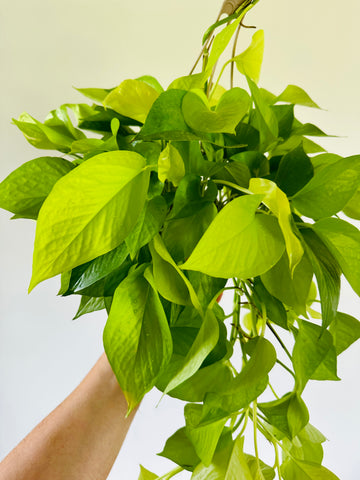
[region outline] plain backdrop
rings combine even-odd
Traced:
[[[72,87],[113,87],[125,79],[147,74],[155,75],[165,87],[176,77],[188,73],[200,49],[201,35],[217,16],[222,0],[141,0],[130,2],[119,0],[28,0],[0,0],[1,109],[0,114],[1,157],[0,179],[24,162],[45,154],[30,147],[10,121],[24,110],[42,121],[50,110],[64,103],[85,101]],[[27,290],[30,275],[35,223],[29,220],[9,221],[10,214],[0,211],[0,459],[4,456],[77,385],[102,352],[102,330],[106,319],[103,313],[88,315],[76,321],[71,320],[77,309],[77,298],[57,298],[58,278],[42,283],[28,297]],[[266,46],[261,85],[277,94],[289,83],[301,85],[324,110],[298,109],[297,114],[302,120],[316,123],[327,132],[339,136],[322,142],[329,150],[344,156],[360,153],[360,74],[358,21],[360,17],[360,3],[356,0],[341,2],[325,0],[261,0],[245,21],[265,30]],[[358,432],[360,428],[359,399],[359,345],[354,345],[340,357],[337,370],[342,382],[311,382],[303,395],[309,406],[312,422],[330,439],[325,445],[325,464],[343,480],[357,480],[360,467]],[[146,396],[109,479],[137,480],[140,462],[151,470],[161,474],[174,467],[172,463],[154,455],[161,450],[166,437],[182,425],[182,403],[165,398],[156,409],[159,394],[155,391]],[[359,315],[360,302],[345,283],[340,310],[355,315]],[[239,48],[248,46],[250,33],[244,30],[240,37]],[[224,308],[230,309],[230,299],[224,298]]]

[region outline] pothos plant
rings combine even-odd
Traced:
[[[61,274],[61,296],[78,295],[81,299],[76,317],[105,308],[108,315],[103,337],[106,354],[127,400],[130,412],[153,387],[184,402],[185,425],[166,441],[162,454],[178,466],[161,479],[168,479],[187,469],[190,479],[299,480],[333,480],[338,478],[322,465],[324,436],[311,424],[302,394],[309,380],[337,380],[336,358],[360,336],[360,322],[353,317],[338,311],[341,274],[345,276],[356,294],[360,296],[360,231],[337,215],[341,211],[350,218],[360,219],[360,155],[344,158],[328,152],[308,138],[326,134],[313,124],[300,122],[294,115],[294,105],[319,108],[301,87],[290,85],[278,96],[258,86],[264,43],[263,31],[256,32],[248,49],[236,55],[236,41],[245,15],[259,0],[225,1],[217,22],[204,34],[200,72],[176,79],[166,90],[151,76],[124,80],[116,89],[86,88],[78,91],[96,103],[65,104],[51,112],[43,124],[25,112],[14,122],[35,148],[59,151],[59,155],[36,158],[20,166],[0,184],[0,206],[18,217],[37,220],[32,277],[29,291],[45,279]],[[288,374],[288,394],[279,395],[268,374],[277,367]],[[260,458],[258,435],[265,437],[274,447],[274,465],[266,465]],[[226,315],[217,301],[225,290],[233,291],[233,311]],[[215,77],[215,65],[234,36],[232,55]],[[253,429],[254,456],[244,452],[244,437]],[[227,66],[231,74],[231,88],[227,90],[220,85]],[[140,480],[160,478],[141,466]],[[233,86],[234,66],[240,71],[240,87]]]

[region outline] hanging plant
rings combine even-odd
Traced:
[[[105,308],[108,315],[103,337],[106,354],[132,411],[153,387],[185,402],[185,425],[168,439],[161,454],[177,464],[177,468],[162,478],[167,479],[186,469],[193,480],[214,479],[283,480],[316,479],[332,480],[338,478],[322,465],[324,436],[311,424],[302,393],[310,380],[337,380],[337,357],[360,337],[360,321],[338,310],[341,274],[345,276],[356,294],[360,296],[360,233],[356,227],[336,215],[340,212],[359,220],[360,155],[344,158],[327,152],[307,137],[327,136],[317,125],[302,123],[294,116],[295,105],[319,108],[304,90],[291,84],[278,96],[258,86],[264,47],[264,31],[256,31],[247,50],[236,55],[236,43],[245,15],[259,0],[225,1],[217,21],[204,35],[202,52],[190,75],[175,79],[166,90],[151,76],[125,80],[114,89],[88,88],[78,90],[95,103],[65,104],[50,113],[43,124],[25,112],[14,122],[35,148],[58,151],[59,155],[34,158],[10,174],[0,185],[0,206],[18,217],[37,220],[32,276],[29,291],[44,280],[61,274],[61,296],[78,295],[81,299],[76,317]],[[280,396],[268,376],[277,367],[288,373],[288,393]],[[274,461],[270,467],[260,459],[257,436],[263,436],[273,445]],[[226,316],[218,301],[225,290],[234,292],[233,312]],[[233,37],[234,45],[231,58],[226,61],[216,77],[216,65]],[[244,437],[253,429],[254,456],[244,452]],[[141,466],[140,480],[161,478]],[[231,88],[227,90],[220,85],[226,71],[230,70]],[[235,68],[242,74],[240,86],[234,86]]]

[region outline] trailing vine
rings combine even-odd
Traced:
[[[0,185],[0,206],[13,213],[14,217],[37,220],[32,276],[29,291],[48,278],[61,275],[61,296],[80,295],[80,307],[74,318],[101,309],[109,314],[103,337],[105,350],[131,411],[153,387],[184,402],[185,425],[168,439],[161,454],[178,465],[166,475],[158,476],[142,466],[139,480],[170,479],[186,469],[192,480],[215,479],[273,480],[338,479],[322,464],[324,435],[312,425],[302,395],[310,380],[337,380],[337,357],[360,337],[360,321],[338,310],[341,274],[345,276],[356,295],[360,295],[360,231],[343,217],[359,219],[360,155],[345,158],[328,153],[310,138],[327,136],[314,124],[300,122],[295,115],[295,105],[319,108],[302,88],[290,84],[279,96],[259,87],[265,35],[257,30],[248,49],[236,55],[237,39],[245,16],[259,0],[225,1],[216,22],[204,33],[201,53],[189,75],[174,80],[166,90],[151,76],[125,80],[115,89],[78,89],[95,103],[63,104],[42,122],[25,113],[14,122],[35,148],[60,152],[57,156],[36,157],[15,170]],[[268,374],[278,367],[288,374],[288,392],[280,397]],[[260,435],[273,446],[273,465],[261,461]],[[219,303],[223,291],[233,292],[233,310],[226,315]],[[218,62],[233,38],[232,56],[217,70]],[[244,435],[251,435],[254,455],[244,452]],[[220,86],[227,67],[230,71],[230,90]],[[239,86],[234,87],[234,68],[241,73]]]

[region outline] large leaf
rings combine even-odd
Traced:
[[[293,351],[293,363],[297,381],[297,389],[301,393],[310,379],[319,380],[339,380],[336,374],[337,363],[336,358],[336,353],[332,336],[327,330],[323,330],[321,327],[306,321],[302,321],[296,339]]]
[[[103,337],[105,350],[110,363],[122,389],[128,403],[129,412],[137,405],[142,398],[155,384],[156,379],[170,359],[172,351],[172,343],[170,331],[163,308],[157,293],[152,284],[152,278],[148,269],[145,273],[146,279],[142,276],[143,268],[133,271],[120,285],[115,292],[108,320],[105,327]]]
[[[360,156],[350,156],[328,165],[316,172],[315,176],[299,191],[292,197],[292,202],[295,208],[299,210],[304,215],[316,219],[332,216],[344,208],[348,202],[354,195],[360,183]]]
[[[156,90],[146,82],[139,80],[130,80],[125,80],[116,88],[109,93],[103,101],[104,104],[120,114],[134,119],[144,123],[149,112],[154,102],[159,95],[158,91]]]
[[[341,271],[337,262],[329,250],[320,238],[311,229],[303,229],[302,234],[305,241],[306,249],[315,274],[320,294],[322,318],[324,328],[330,325],[335,318],[340,296],[340,277]]]
[[[215,109],[211,110],[204,99],[194,92],[188,92],[185,96],[182,103],[182,109],[185,121],[194,130],[209,133],[231,133],[235,134],[235,128],[248,111],[250,106],[250,98],[247,92],[240,88],[234,88],[225,92],[220,99]]]
[[[285,102],[293,104],[305,106],[315,108],[320,108],[309,96],[302,88],[294,85],[288,85],[282,93],[276,98],[275,102]]]
[[[290,459],[281,465],[281,472],[285,480],[339,480],[338,477],[323,466],[313,463],[303,461],[296,459]]]
[[[310,159],[304,151],[303,145],[302,144],[282,157],[276,174],[275,181],[281,190],[282,190],[289,196],[293,195],[303,188],[310,180],[314,174],[314,169]]]
[[[256,83],[259,82],[264,50],[264,30],[258,30],[253,36],[250,46],[243,52],[239,55],[234,58],[238,69],[241,73],[247,76]]]
[[[268,383],[268,374],[274,366],[276,359],[276,352],[272,344],[264,338],[260,337],[253,341],[255,345],[250,359],[245,365],[238,376],[233,379],[229,386],[222,392],[208,394],[205,400],[205,404],[213,407],[220,408],[226,412],[232,413],[245,407],[259,396],[265,390]]]
[[[158,233],[162,226],[167,212],[167,206],[164,197],[160,196],[155,196],[148,202],[139,217],[136,224],[131,232],[125,240],[127,246],[129,250],[130,255],[134,258],[138,251],[152,239]]]
[[[293,308],[299,314],[306,315],[306,304],[310,289],[313,273],[312,267],[307,256],[304,256],[296,268],[292,276],[289,267],[288,257],[284,254],[276,265],[260,277],[267,290],[275,297],[285,304]]]
[[[312,227],[328,248],[340,266],[342,271],[355,292],[360,296],[360,232],[356,227],[341,219],[329,218],[316,222]]]
[[[189,259],[182,265],[183,269],[200,271],[214,277],[228,278],[232,277],[247,278],[259,275],[270,269],[280,259],[285,247],[282,235],[276,219],[268,215],[254,214],[263,197],[262,195],[250,195],[240,197],[227,204],[215,218],[195,248]]]
[[[218,322],[213,311],[208,309],[205,314],[204,320],[198,333],[191,347],[183,361],[179,366],[178,370],[165,389],[164,394],[168,393],[196,373],[205,359],[217,344],[219,336],[219,327]]]
[[[185,174],[185,167],[184,162],[178,150],[169,142],[165,148],[160,154],[158,161],[158,176],[160,181],[164,182],[167,180],[173,183],[174,186],[178,186]]]
[[[333,337],[333,338],[337,356],[344,351],[356,341],[360,338],[360,322],[356,318],[344,313],[338,312],[335,319],[330,326],[329,330]]]
[[[262,201],[272,212],[278,219],[279,225],[283,234],[285,242],[287,254],[289,259],[289,265],[292,276],[294,274],[294,270],[301,260],[304,252],[300,241],[295,234],[292,225],[292,219],[290,206],[286,194],[278,188],[276,184],[267,179],[261,178],[251,178],[249,186],[249,190],[255,193],[264,195]]]
[[[33,263],[33,273],[29,289],[32,290],[39,282],[71,269],[105,253],[118,246],[132,230],[144,205],[149,182],[149,171],[145,166],[145,158],[133,152],[119,151],[97,155],[86,161],[58,181],[40,210],[36,232]]]
[[[72,163],[64,159],[55,157],[40,157],[25,163],[14,171],[0,183],[0,207],[14,213],[16,217],[36,219],[43,203],[58,180],[62,177],[70,172],[74,167]]]
[[[150,140],[154,139],[175,140],[187,141],[199,138],[191,130],[185,122],[182,111],[182,105],[183,99],[187,92],[183,90],[169,90],[162,93],[154,103],[147,117],[144,125],[139,134],[139,138]]]

